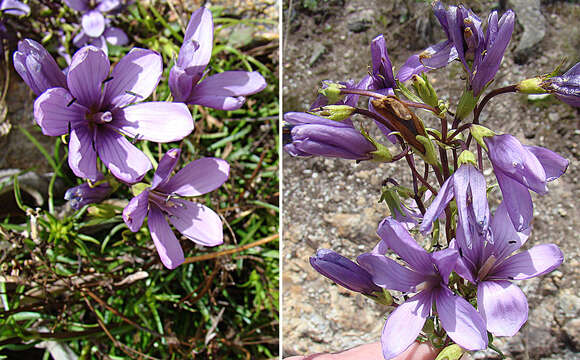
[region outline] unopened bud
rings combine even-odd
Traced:
[[[428,80],[427,76],[424,73],[422,76],[414,75],[412,77],[412,84],[417,93],[422,100],[427,104],[433,107],[438,108],[438,98],[435,89],[433,88]]]
[[[459,119],[463,119],[467,117],[474,109],[477,103],[477,99],[473,95],[473,91],[469,90],[465,90],[462,95],[459,102],[457,109],[456,117]]]
[[[356,108],[346,105],[328,105],[314,110],[313,114],[332,120],[337,121],[342,121],[350,117],[354,112]]]

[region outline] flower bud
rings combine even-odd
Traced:
[[[92,186],[87,183],[71,188],[67,190],[64,196],[65,200],[69,201],[72,208],[78,210],[84,206],[89,204],[101,202],[103,200],[112,192],[112,187],[106,182],[100,184]]]
[[[32,90],[37,96],[49,88],[58,87],[68,88],[65,75],[60,69],[54,59],[42,45],[35,41],[26,39],[19,42],[18,49],[14,54],[14,67],[24,81]]]
[[[477,98],[473,96],[473,91],[469,90],[465,90],[462,95],[458,104],[457,109],[456,117],[459,119],[463,119],[467,117],[474,109],[477,104]]]
[[[346,105],[328,105],[322,107],[318,109],[313,112],[314,114],[331,120],[338,121],[342,121],[350,117],[354,112],[356,108]]]
[[[412,84],[417,93],[422,100],[427,104],[433,107],[438,108],[438,98],[435,90],[432,86],[428,80],[427,76],[424,73],[422,76],[414,75],[412,77]]]
[[[310,263],[314,269],[324,276],[338,284],[350,290],[367,295],[371,295],[375,292],[382,292],[382,289],[375,284],[370,273],[352,261],[331,250],[325,249],[319,249],[315,256],[310,257]]]

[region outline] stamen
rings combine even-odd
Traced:
[[[127,90],[124,92],[130,95],[136,96],[137,97],[142,98],[144,97],[134,92]]]
[[[491,255],[486,261],[480,269],[478,273],[478,279],[481,280],[485,279],[489,272],[493,267],[497,260],[497,258],[493,255]]]
[[[78,99],[74,98],[65,106],[69,107]]]
[[[104,84],[114,79],[114,78],[115,77],[111,76],[109,77],[104,80],[103,80],[102,84]]]

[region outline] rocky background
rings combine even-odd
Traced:
[[[319,248],[330,248],[351,258],[372,248],[378,240],[375,231],[380,220],[389,214],[386,205],[378,202],[382,180],[393,176],[403,184],[410,184],[409,170],[402,164],[356,163],[338,159],[293,158],[284,153],[283,187],[283,318],[284,356],[325,351],[336,351],[360,344],[379,340],[387,308],[335,285],[315,272],[308,263],[308,258]],[[495,97],[485,109],[481,119],[481,123],[499,132],[511,133],[527,144],[543,146],[558,152],[571,161],[566,174],[549,185],[549,195],[534,197],[534,229],[528,244],[555,243],[564,251],[566,260],[558,270],[546,276],[517,283],[527,294],[530,307],[528,322],[516,337],[494,340],[510,359],[578,359],[580,348],[580,298],[577,291],[580,278],[579,244],[580,206],[579,166],[580,112],[551,98],[537,101],[522,95],[509,94]],[[359,79],[364,76],[370,63],[370,40],[380,33],[385,34],[391,60],[396,68],[402,65],[408,56],[443,39],[444,35],[432,14],[429,2],[369,0],[287,0],[284,4],[284,76],[283,81],[284,111],[305,111],[314,99],[319,81],[327,79],[334,80]],[[569,60],[566,69],[580,60],[580,4],[576,1],[509,0],[505,1],[467,1],[463,3],[485,18],[490,10],[511,8],[516,12],[518,24],[493,88],[512,84],[521,79],[549,72],[565,57]],[[442,99],[458,100],[463,84],[457,80],[463,71],[459,63],[428,74]],[[477,352],[473,358],[499,358],[494,352]],[[492,175],[488,165],[487,176]]]

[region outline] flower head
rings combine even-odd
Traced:
[[[211,57],[213,44],[213,21],[211,12],[207,8],[202,7],[193,13],[186,30],[184,41],[179,53],[176,63],[170,72],[169,85],[175,100],[195,105],[200,105],[223,110],[233,110],[238,109],[245,103],[245,96],[262,91],[266,86],[265,79],[257,72],[235,71],[227,71],[210,76],[201,81]]]
[[[483,235],[475,233],[471,234],[475,240],[468,246],[462,231],[458,231],[456,240],[450,245],[454,248],[461,249],[460,256],[455,271],[464,278],[477,285],[477,294],[478,310],[486,321],[488,331],[497,336],[514,336],[527,319],[528,307],[526,296],[511,280],[525,280],[551,272],[563,263],[563,255],[560,249],[554,244],[546,244],[538,245],[514,255],[512,253],[522,247],[530,234],[530,228],[518,233],[509,218],[508,211],[505,203],[501,203],[493,216],[490,227],[491,231]],[[458,227],[470,229],[469,224],[463,224],[459,218]]]
[[[15,69],[24,81],[36,95],[39,95],[48,89],[56,87],[66,88],[67,84],[65,75],[60,69],[54,59],[42,45],[35,41],[30,39],[24,39],[18,43],[18,49],[14,54],[13,58]]]
[[[386,218],[380,223],[377,233],[382,239],[379,249],[391,249],[406,263],[407,267],[401,265],[395,261],[377,252],[362,254],[357,259],[358,263],[372,275],[373,282],[382,288],[404,292],[416,292],[417,294],[402,303],[389,315],[383,330],[381,341],[385,359],[391,359],[404,351],[415,341],[432,309],[434,302],[441,324],[451,339],[464,348],[470,350],[486,349],[488,340],[484,320],[471,304],[461,297],[454,294],[447,286],[449,276],[454,269],[459,254],[454,248],[429,253],[417,244],[403,225],[391,218]]]
[[[310,257],[310,263],[313,268],[321,274],[338,284],[350,290],[364,294],[370,295],[374,292],[380,292],[381,288],[374,284],[370,273],[352,261],[331,250],[325,249],[319,249],[315,256]]]
[[[552,94],[562,101],[574,107],[580,107],[580,62],[579,62],[561,76],[552,77],[545,80],[540,85],[544,90]]]
[[[141,227],[145,217],[148,217],[148,226],[155,245],[162,262],[168,269],[174,269],[184,261],[183,251],[167,220],[183,235],[189,239],[201,245],[208,246],[216,246],[223,243],[223,236],[222,223],[219,216],[212,210],[202,204],[179,198],[203,195],[218,188],[227,180],[229,173],[229,165],[225,160],[214,158],[204,158],[191,162],[173,176],[170,175],[177,164],[180,153],[180,149],[171,149],[163,156],[155,173],[151,186],[132,199],[123,211],[123,219],[131,231],[136,232]]]
[[[373,158],[372,152],[376,151],[377,147],[352,126],[351,122],[340,122],[305,113],[292,112],[284,114],[284,120],[292,126],[290,132],[290,142],[283,147],[290,154],[294,156],[314,156],[337,157],[355,160],[368,160]]]
[[[555,180],[566,171],[569,161],[556,153],[541,147],[523,145],[512,135],[507,134],[484,137],[484,141],[488,148],[488,155],[491,162],[509,214],[513,224],[517,231],[521,231],[529,227],[533,214],[533,205],[529,189],[541,195],[547,193],[547,182]]]
[[[34,102],[34,117],[45,135],[58,136],[70,133],[69,146],[69,164],[75,175],[94,181],[98,180],[97,155],[116,178],[127,183],[138,182],[151,167],[150,162],[146,156],[122,135],[122,133],[132,138],[161,142],[177,141],[188,135],[193,129],[193,119],[185,104],[162,102],[142,102],[155,90],[162,73],[162,63],[161,56],[153,51],[135,48],[122,58],[110,74],[110,63],[105,53],[101,50],[88,45],[74,54],[66,79],[66,87],[53,87],[42,93]]]

